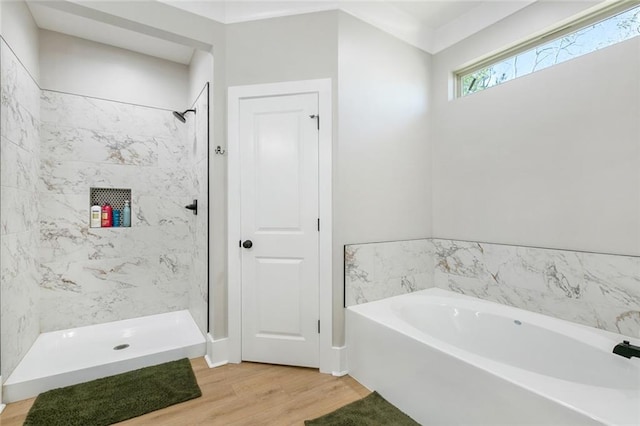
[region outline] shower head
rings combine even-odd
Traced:
[[[196,110],[194,109],[188,109],[181,113],[176,111],[173,111],[173,115],[179,120],[183,123],[187,122],[186,121],[185,116],[186,113],[191,112],[196,113]]]

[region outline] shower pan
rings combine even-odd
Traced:
[[[10,403],[35,396],[39,393],[49,390],[184,358],[194,358],[202,355],[206,349],[205,339],[187,310],[179,311],[83,327],[40,334],[23,359],[4,384],[3,402]]]

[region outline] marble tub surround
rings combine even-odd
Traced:
[[[2,360],[1,376],[6,379],[26,353],[39,334],[39,291],[40,273],[38,258],[39,227],[38,206],[38,178],[40,159],[40,138],[39,87],[4,40],[0,39],[0,238],[0,312]]]
[[[410,292],[419,288],[437,287],[602,329],[634,337],[640,337],[640,258],[636,257],[474,242],[439,239],[422,240],[352,245],[345,247],[345,296],[347,306]],[[397,284],[391,277],[420,277],[416,286]]]
[[[433,239],[434,253],[434,286],[492,301],[630,336],[640,337],[640,258],[635,257],[527,247],[437,239]]]
[[[177,121],[170,111],[70,94],[42,90],[40,99],[42,127],[39,186],[40,238],[39,256],[43,272],[40,295],[40,326],[42,332],[83,326],[190,308],[189,287],[196,278],[193,265],[196,216],[184,208],[197,194],[195,177],[190,169],[200,157],[192,158],[195,154],[187,139],[187,126]],[[89,228],[89,187],[114,188],[131,188],[132,224],[131,228]]]
[[[429,239],[346,245],[344,249],[345,263],[345,306],[350,306],[433,287],[433,245]]]

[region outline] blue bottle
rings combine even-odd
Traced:
[[[120,210],[118,210],[114,209],[112,213],[113,215],[113,227],[119,227],[120,225]]]
[[[123,227],[130,227],[131,225],[131,210],[129,202],[129,200],[125,200],[125,203],[123,211],[122,224]]]

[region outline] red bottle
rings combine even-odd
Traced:
[[[112,207],[107,203],[106,203],[102,206],[101,217],[101,227],[112,227],[113,223],[112,211]]]

